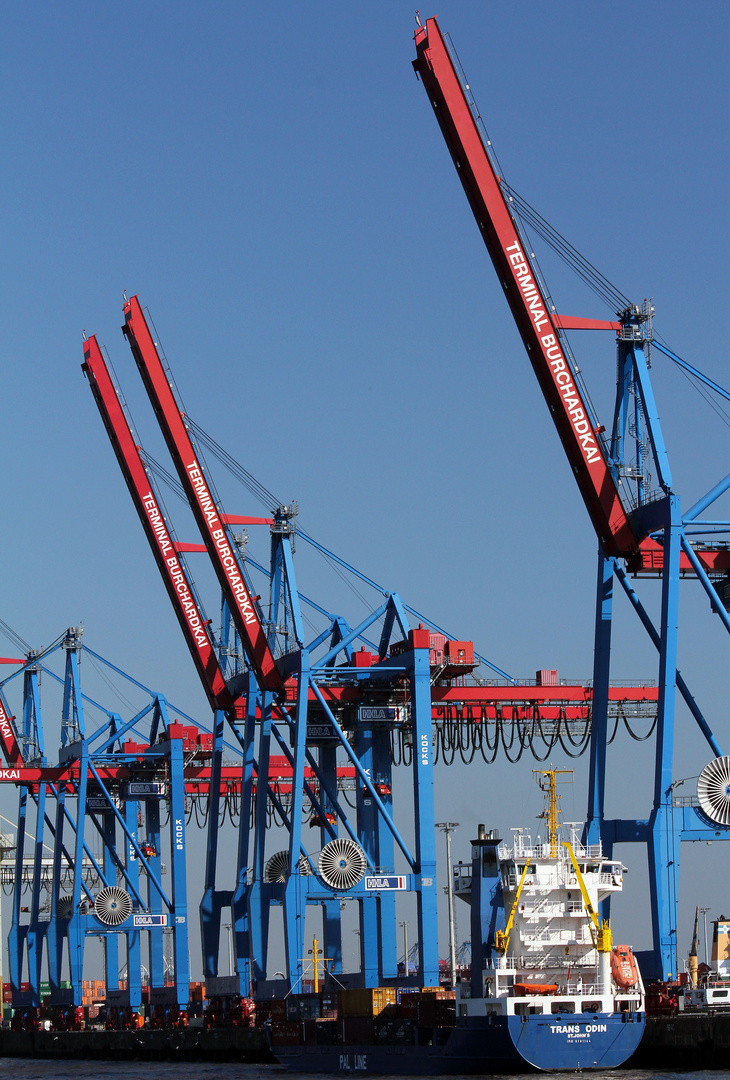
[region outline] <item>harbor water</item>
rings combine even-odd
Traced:
[[[93,1061],[46,1061],[30,1059],[0,1058],[0,1080],[269,1080],[286,1075],[293,1080],[297,1080],[297,1074],[275,1065],[261,1066],[238,1065],[231,1063],[180,1063],[131,1061],[115,1062]],[[591,1080],[675,1080],[680,1077],[684,1080],[716,1080],[722,1074],[715,1071],[674,1072],[667,1070],[642,1070],[620,1069],[590,1073]],[[576,1073],[550,1073],[552,1080],[575,1080]],[[510,1080],[528,1080],[527,1073]],[[316,1075],[309,1073],[306,1080],[317,1080]],[[380,1080],[401,1080],[397,1076]]]

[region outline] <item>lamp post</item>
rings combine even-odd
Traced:
[[[228,931],[228,958],[229,976],[234,974],[233,973],[232,938],[232,923],[226,923],[222,925]]]
[[[458,827],[458,823],[450,822],[436,823],[436,827],[446,834],[447,887],[448,911],[449,919],[449,940],[450,972],[451,988],[455,987],[456,981],[455,934],[452,879],[450,834]]]

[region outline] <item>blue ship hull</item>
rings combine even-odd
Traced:
[[[273,1051],[280,1063],[289,1066],[294,1072],[355,1073],[374,1075],[446,1076],[451,1075],[492,1075],[535,1071],[603,1069],[616,1068],[625,1062],[637,1048],[645,1028],[645,1014],[566,1014],[555,1015],[459,1018],[455,1026],[419,1031],[414,1044],[405,1045],[371,1044],[321,1046],[314,1044],[272,1046]]]

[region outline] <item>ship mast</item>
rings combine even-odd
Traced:
[[[533,770],[538,784],[546,796],[547,807],[538,817],[547,821],[550,846],[550,858],[557,858],[558,852],[558,845],[559,811],[558,804],[560,797],[557,793],[557,776],[563,774],[569,774],[572,778],[574,770],[548,769],[550,770]]]

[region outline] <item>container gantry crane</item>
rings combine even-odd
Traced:
[[[547,752],[566,736],[574,749],[590,726],[591,689],[541,679],[527,686],[466,684],[464,677],[477,663],[471,643],[451,641],[445,633],[410,627],[409,609],[396,593],[377,587],[386,599],[354,629],[342,616],[328,616],[328,628],[306,642],[301,611],[302,603],[327,611],[298,592],[292,557],[296,520],[291,506],[274,507],[270,518],[233,517],[224,513],[195,443],[199,429],[178,403],[161,352],[136,296],[125,302],[125,332],[178,471],[185,498],[195,513],[204,543],[179,543],[154,485],[149,461],[138,443],[95,336],[84,343],[84,370],[216,719],[213,765],[226,721],[242,747],[241,812],[236,880],[232,889],[215,889],[216,836],[210,836],[201,919],[205,976],[220,991],[217,964],[221,909],[230,905],[236,945],[236,976],[230,980],[232,991],[246,993],[250,984],[263,993],[268,973],[269,920],[272,906],[283,906],[288,986],[295,986],[302,975],[304,906],[317,903],[322,908],[325,952],[342,980],[341,899],[357,899],[360,924],[360,979],[369,986],[397,976],[396,892],[416,892],[419,923],[419,979],[427,985],[438,980],[432,766],[434,753],[474,756],[478,746],[485,760],[493,760],[501,741],[506,755],[515,743]],[[258,621],[252,633],[230,594],[231,573],[244,583],[249,599],[255,594],[246,569],[258,564],[240,558],[230,526],[254,522],[270,525],[271,566],[258,568],[269,580],[269,615],[266,619],[258,597],[251,601]],[[281,814],[289,834],[288,850],[270,855],[267,849],[267,822],[275,791],[251,803],[252,781],[267,774],[273,747],[284,753],[292,775],[290,804]],[[199,623],[207,625],[183,553],[206,552],[213,558],[224,599],[222,639],[202,638],[206,657],[201,661]],[[393,739],[399,745],[401,762],[410,754],[414,793],[403,819],[417,822],[413,854],[396,824],[393,806]],[[656,690],[652,687],[610,688],[613,709],[655,709]],[[311,805],[321,848],[319,860],[301,832],[303,798]],[[354,814],[344,805],[337,788],[344,762],[357,778]],[[240,640],[248,663],[233,675],[223,667],[232,639]],[[368,631],[382,621],[379,641],[370,642]],[[397,848],[408,872],[395,874]],[[237,565],[220,565],[221,551]],[[332,556],[305,533],[299,535]]]
[[[719,594],[730,580],[730,549],[714,542],[711,526],[705,543],[690,542],[687,527],[699,524],[700,514],[730,487],[728,475],[691,509],[682,513],[672,478],[648,371],[649,346],[661,350],[727,400],[730,395],[653,338],[651,304],[620,306],[613,321],[560,316],[552,303],[519,216],[520,200],[500,175],[494,153],[455,54],[433,18],[416,29],[414,69],[422,81],[543,394],[598,539],[599,548],[587,841],[602,841],[609,854],[614,843],[637,841],[647,844],[654,948],[643,960],[648,977],[665,977],[677,970],[676,933],[680,840],[710,839],[728,831],[730,795],[726,792],[714,802],[701,794],[706,771],[728,773],[728,763],[709,724],[677,669],[677,637],[680,576],[693,576],[701,583],[720,622],[730,631],[730,619]],[[614,578],[619,581],[659,653],[659,704],[652,811],[647,820],[606,819],[604,812],[609,667]],[[616,332],[618,377],[612,432],[608,442],[582,387],[566,334],[568,330],[600,329]],[[714,756],[699,778],[697,806],[679,806],[673,798],[672,762],[676,691],[681,694]],[[627,574],[662,577],[661,623],[656,629],[630,583]],[[661,489],[652,493],[645,480],[650,458]],[[629,461],[629,437],[635,435],[636,459]]]
[[[267,623],[228,529],[230,519],[225,518],[193,443],[139,302],[135,296],[125,304],[125,332],[222,590],[226,607],[249,665],[236,687],[244,700],[243,766],[266,776],[273,739],[290,758],[293,776],[291,807],[286,819],[290,839],[285,872],[274,875],[266,857],[266,800],[258,799],[251,845],[243,814],[239,852],[238,883],[230,899],[236,926],[237,956],[246,958],[238,973],[245,978],[248,958],[253,958],[253,982],[266,978],[270,908],[277,903],[283,906],[287,972],[292,987],[301,979],[304,936],[302,912],[307,902],[324,908],[324,947],[341,971],[340,895],[344,886],[359,900],[362,967],[366,984],[376,985],[397,973],[395,918],[382,918],[383,912],[395,912],[395,892],[405,889],[417,893],[422,977],[427,985],[438,981],[435,870],[433,796],[429,646],[429,631],[411,630],[399,599],[391,595],[361,626],[352,630],[339,622],[306,646],[291,553],[291,509],[279,507],[273,515],[270,616]],[[413,817],[417,826],[414,853],[393,821],[390,731],[404,716],[390,701],[402,695],[404,680],[408,687],[411,725],[419,753],[413,755]],[[84,366],[127,479],[135,452],[111,382],[102,389],[101,353],[94,339],[85,344]],[[303,772],[307,763],[314,769],[320,792],[307,792],[317,812],[321,850],[317,875],[302,837],[302,801],[306,791]],[[356,688],[371,683],[377,687],[365,722],[352,734],[352,706],[347,717],[330,690],[335,683]],[[352,825],[337,790],[337,751],[340,747],[358,775],[355,821]],[[352,643],[382,617],[389,630],[381,641],[376,664],[352,653]],[[394,865],[396,843],[408,863],[408,875],[382,873]],[[400,655],[388,657],[389,634],[395,626],[403,637]],[[216,956],[206,956],[206,975],[215,976]],[[280,626],[287,625],[286,652],[280,651]],[[312,663],[311,651],[322,647],[325,654]],[[345,670],[333,668],[336,660],[345,657]],[[137,484],[129,487],[139,508]],[[249,848],[254,866],[248,879]],[[253,757],[257,727],[259,752]],[[153,548],[159,541],[147,531]]]
[[[141,1004],[141,937],[147,934],[151,981],[161,1003],[186,1008],[189,994],[185,818],[182,725],[170,723],[165,699],[155,694],[147,706],[126,723],[113,711],[104,725],[87,735],[79,673],[80,628],[71,628],[47,650],[30,653],[25,663],[2,682],[5,688],[18,674],[23,676],[23,724],[20,730],[4,704],[9,729],[21,756],[7,754],[8,767],[0,769],[0,783],[17,786],[19,793],[12,916],[8,942],[14,1023],[35,1026],[41,1004],[41,977],[45,966],[49,981],[48,1006],[58,1027],[77,1026],[83,999],[82,980],[86,937],[102,937],[108,984],[107,1003],[136,1012]],[[59,648],[66,652],[58,764],[49,764],[45,750],[39,678],[48,657]],[[162,884],[160,801],[168,803],[171,887],[166,891]],[[163,930],[172,935],[176,985],[166,989],[163,968]],[[128,986],[121,992],[117,981],[120,936],[125,939]],[[25,864],[27,825],[35,807],[32,869]],[[124,737],[150,717],[150,734],[139,745]],[[44,864],[46,847],[53,851],[50,878]],[[92,836],[101,841],[101,860],[92,853]],[[30,905],[21,905],[25,883],[30,883]],[[48,903],[42,904],[43,889],[49,891]],[[69,981],[61,982],[66,969]]]
[[[14,1024],[34,1028],[43,1017],[57,1028],[78,1027],[82,1014],[85,943],[89,937],[102,939],[106,980],[104,995],[111,1026],[132,1025],[142,1003],[152,1008],[154,1022],[178,1023],[188,1004],[187,832],[191,815],[200,813],[219,832],[219,808],[231,814],[242,804],[242,767],[213,761],[214,735],[190,722],[161,695],[148,691],[149,701],[129,719],[106,709],[104,723],[87,734],[83,704],[100,705],[82,693],[80,679],[81,629],[71,628],[46,650],[29,650],[26,659],[6,660],[17,668],[0,683],[5,767],[0,767],[0,783],[19,790],[18,835],[12,867],[2,872],[14,885],[8,947]],[[269,778],[263,781],[263,803],[286,815],[291,796],[293,771],[290,760],[283,754],[270,756]],[[41,676],[62,685],[58,763],[51,763],[43,750],[49,738],[47,706],[41,707]],[[22,724],[18,726],[5,694],[22,678]],[[93,661],[141,689],[140,683],[86,648]],[[49,664],[59,649],[66,653],[62,679]],[[354,788],[354,770],[339,769],[338,784]],[[249,805],[257,803],[259,776],[253,775]],[[310,767],[304,769],[305,790],[318,782]],[[166,967],[165,944],[172,945],[171,963]],[[200,920],[204,932],[216,920]],[[203,935],[204,948],[212,948],[210,936]],[[171,878],[171,888],[162,884],[165,873]],[[118,982],[122,962],[125,986]],[[227,741],[226,752],[237,749]],[[33,838],[29,856],[27,837]]]

